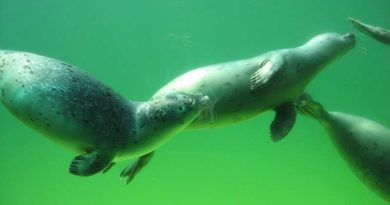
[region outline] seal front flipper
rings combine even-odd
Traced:
[[[72,161],[69,168],[70,173],[81,176],[89,176],[97,173],[103,170],[108,166],[109,166],[114,156],[100,153],[97,151],[93,151],[75,157]]]
[[[286,103],[281,105],[276,108],[275,109],[275,113],[276,111],[275,117],[271,125],[271,137],[274,142],[280,141],[282,139],[290,132],[296,120],[296,112],[294,106],[294,104],[290,102],[291,103]]]
[[[128,166],[122,171],[120,175],[122,178],[126,178],[126,184],[128,184],[141,169],[147,165],[154,154],[154,152],[151,152],[147,154],[140,157],[132,164]]]
[[[283,67],[284,60],[283,59],[280,55],[274,55],[269,58],[268,58],[261,62],[257,71],[252,74],[250,81],[251,90],[253,91],[260,88],[265,86],[275,74],[276,73]]]

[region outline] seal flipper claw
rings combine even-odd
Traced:
[[[88,153],[77,156],[73,159],[71,163],[69,168],[69,172],[75,175],[84,176],[89,176],[97,173],[105,169],[111,162],[113,158],[113,156],[109,155],[105,155],[100,153],[97,151],[93,151]]]
[[[271,137],[274,142],[280,141],[282,139],[290,132],[296,120],[296,112],[293,103],[286,103],[282,105],[281,105],[276,108],[275,109],[275,113],[276,111],[275,117],[271,125]]]
[[[128,166],[121,172],[120,177],[125,178],[126,178],[126,184],[128,184],[141,169],[147,165],[154,154],[154,152],[151,152],[147,154],[140,157],[132,164]]]
[[[251,89],[252,91],[265,86],[275,74],[278,71],[283,67],[283,59],[282,57],[278,55],[274,55],[269,58],[265,59],[260,65],[257,71],[251,76],[250,83]]]

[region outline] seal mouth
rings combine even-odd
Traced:
[[[210,100],[210,99],[207,95],[203,95],[199,100],[199,103],[201,107],[205,107],[209,104]]]
[[[210,99],[207,95],[201,94],[196,94],[191,98],[187,99],[185,102],[185,104],[191,107],[202,108],[207,107],[207,106],[209,103]]]
[[[346,43],[348,48],[350,49],[354,47],[356,43],[355,36],[355,34],[351,33],[347,33],[343,35],[342,38]]]

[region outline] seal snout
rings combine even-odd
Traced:
[[[343,35],[343,38],[346,39],[355,40],[355,35],[352,33],[345,33],[347,34]]]
[[[356,42],[355,38],[355,34],[351,33],[347,33],[342,36],[342,37],[345,42],[348,46],[346,47],[350,48],[353,48],[355,46]]]

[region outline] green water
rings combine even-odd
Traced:
[[[331,31],[343,33],[355,31],[345,18],[352,17],[390,29],[390,0],[369,1],[357,0],[304,0],[291,1],[283,0],[176,0],[126,1],[68,0],[64,1],[42,0],[0,0],[0,48],[33,52],[63,60],[82,68],[120,93],[132,100],[146,100],[160,87],[178,75],[198,66],[250,57],[274,49],[298,46],[316,34]],[[271,143],[268,128],[274,113],[265,113],[254,119],[227,127],[210,130],[188,131],[179,134],[170,142],[159,149],[150,164],[127,187],[118,174],[129,162],[120,162],[107,173],[82,178],[68,174],[68,166],[74,155],[41,136],[11,115],[4,107],[0,105],[0,205],[56,204],[61,205],[140,204],[179,205],[220,204],[250,204],[350,205],[379,205],[387,203],[362,184],[343,161],[318,123],[300,115],[296,125],[289,137],[278,143]],[[390,48],[358,33],[356,47],[345,56],[326,68],[308,87],[308,91],[329,109],[341,111],[368,117],[390,127],[389,64]]]

